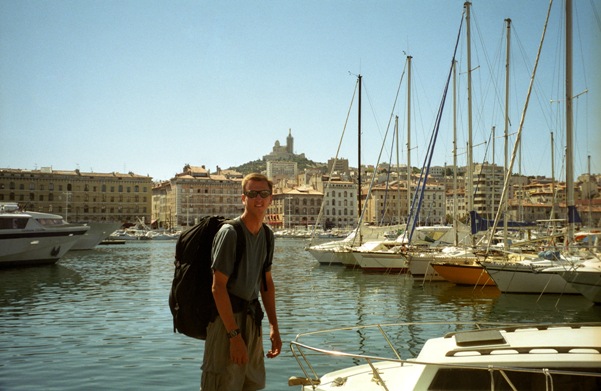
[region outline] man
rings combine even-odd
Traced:
[[[246,176],[242,182],[242,202],[244,206],[244,213],[238,219],[244,232],[246,243],[246,250],[235,273],[234,270],[237,234],[235,228],[230,224],[224,224],[215,237],[213,244],[212,256],[213,281],[212,290],[218,312],[216,319],[208,325],[202,369],[201,391],[242,391],[259,390],[265,388],[265,378],[264,353],[261,334],[261,319],[263,315],[258,299],[259,293],[269,322],[271,347],[266,356],[272,359],[280,354],[282,343],[278,327],[275,300],[275,289],[271,271],[274,241],[272,231],[263,229],[263,222],[267,209],[271,202],[273,185],[264,175],[254,173]],[[266,234],[271,235],[270,248],[267,248]]]

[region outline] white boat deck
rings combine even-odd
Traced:
[[[291,385],[304,384],[304,390],[350,390],[357,391],[442,389],[446,390],[475,389],[543,389],[560,389],[571,382],[577,381],[587,389],[598,389],[601,384],[601,324],[523,325],[474,324],[454,323],[456,327],[463,330],[427,340],[417,357],[403,359],[390,341],[389,334],[398,332],[399,328],[417,329],[421,327],[438,326],[442,329],[454,324],[431,323],[405,323],[394,325],[379,325],[331,330],[300,335],[291,344],[291,349],[304,375],[290,380]],[[393,353],[388,358],[381,355],[358,354],[320,348],[303,344],[302,339],[313,339],[341,332],[365,332],[369,328],[378,330]],[[319,376],[318,372],[323,362],[315,357],[324,355],[339,361],[344,358],[355,364]],[[382,341],[375,343],[365,340],[363,346],[382,346]],[[465,330],[469,325],[473,329]]]

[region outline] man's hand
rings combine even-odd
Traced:
[[[232,361],[236,364],[241,365],[246,364],[249,360],[247,347],[241,335],[240,334],[228,340],[230,341],[230,357]]]
[[[280,335],[278,331],[273,331],[273,329],[270,333],[270,339],[272,346],[270,350],[266,353],[267,358],[272,358],[276,357],[281,353],[282,343]]]

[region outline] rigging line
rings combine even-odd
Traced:
[[[387,170],[386,185],[385,189],[383,206],[382,208],[382,212],[379,225],[383,225],[388,206],[387,202],[388,198],[388,192],[390,185],[390,177],[392,161],[391,160],[389,166]],[[395,143],[393,142],[391,143],[390,158],[392,159],[393,152]],[[398,133],[398,129],[399,128],[395,127],[392,138],[394,142],[395,137]],[[399,184],[397,180],[397,187]],[[392,220],[391,223],[392,225]]]
[[[471,11],[471,16],[477,30],[480,43],[482,47],[486,65],[490,75],[497,75],[493,70],[492,62],[490,59],[487,51],[486,50],[487,45],[483,41],[483,35],[480,30],[477,18],[473,9]],[[504,112],[501,96],[498,89],[494,78],[490,77],[487,85],[492,86],[493,96],[493,101],[497,104],[493,104],[493,110],[497,105],[501,108],[501,112]],[[482,118],[484,114],[484,101],[480,108],[478,118],[478,123],[482,123]],[[502,24],[501,39],[499,43],[501,48],[504,41],[504,35],[506,28],[504,24]]]
[[[597,25],[600,31],[601,31],[601,21],[599,17],[599,13],[597,11],[596,6],[594,2],[594,0],[589,0],[592,9],[594,14]]]
[[[404,77],[407,65],[407,61],[400,78],[399,83],[397,90],[397,94],[395,98],[391,112],[391,117],[389,120],[385,135],[380,150],[378,158],[376,164],[376,169],[378,166],[381,158],[388,132],[390,128],[391,120],[394,114],[398,97]],[[369,199],[371,196],[372,189],[375,182],[376,175],[372,175],[372,178],[369,186],[367,195],[365,199]],[[363,218],[367,209],[367,202],[366,202],[361,212],[360,220],[361,222]],[[375,215],[374,218],[378,218]]]
[[[359,81],[357,79],[349,107],[343,128],[342,133],[331,170],[329,174],[328,182],[326,184],[325,191],[329,190],[329,188],[339,155],[343,139],[346,131],[352,108],[358,88]],[[323,216],[324,204],[326,204],[322,201],[318,215],[317,222],[319,222]],[[309,246],[311,246],[315,237],[316,224],[313,229]]]
[[[428,159],[427,165],[424,163],[426,170],[423,182],[423,186],[421,186],[421,192],[417,206],[416,212],[413,216],[413,219],[411,223],[411,228],[408,241],[410,243],[414,232],[417,218],[421,206],[429,172],[430,165],[433,155],[434,147],[440,126],[440,123],[444,109],[447,94],[454,66],[457,50],[459,45],[465,12],[464,10],[461,21],[451,62],[451,66],[449,70],[446,83],[435,122],[435,124],[430,143],[426,159]],[[424,175],[423,170],[419,180],[420,184]],[[419,182],[416,188],[416,196],[419,189]],[[413,205],[416,197],[414,195]]]
[[[516,43],[519,50],[524,67],[528,73],[532,74],[533,65],[528,61],[528,56],[519,33],[518,28],[519,27],[512,23],[512,32],[513,42]],[[540,108],[546,107],[544,103],[546,100],[543,93],[544,89],[541,85],[541,83],[539,80],[535,80],[534,88],[537,101]],[[541,110],[541,113],[546,123],[548,129],[552,129],[553,119],[553,114],[549,114],[547,110]],[[562,45],[558,40],[556,46],[556,51],[559,51],[558,47]],[[553,77],[553,81],[557,78]],[[558,67],[555,65],[555,69]],[[554,69],[554,74],[556,72]]]
[[[518,128],[518,132],[516,138],[513,148],[511,160],[505,176],[504,184],[501,199],[506,199],[506,194],[508,190],[508,185],[511,178],[511,174],[517,153],[517,150],[521,142],[521,136],[528,106],[541,54],[550,16],[553,0],[550,0],[546,18],[537,53],[536,59],[531,77],[529,86],[526,98],[522,112]],[[488,252],[503,209],[499,208],[497,211],[490,234],[486,250]]]
[[[581,61],[580,61],[582,68],[581,75],[584,80],[585,89],[588,85],[587,74],[585,67],[585,65],[582,42],[583,42],[580,25],[585,25],[580,23],[580,20],[577,6],[578,2],[576,2],[574,15],[577,20],[573,24],[576,28],[578,36],[577,42],[579,42],[580,55]]]

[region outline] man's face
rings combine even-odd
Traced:
[[[242,197],[243,202],[245,205],[247,210],[256,212],[260,213],[264,213],[270,204],[272,199],[271,192],[267,183],[262,181],[254,181],[252,180],[247,183],[246,188]]]

